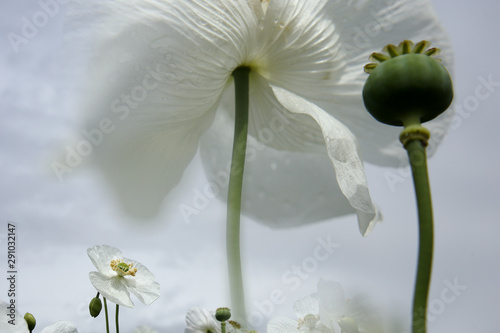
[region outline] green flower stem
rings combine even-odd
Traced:
[[[104,303],[105,312],[106,326],[106,332],[109,333],[109,323],[108,316],[107,301],[105,297],[103,297]]]
[[[417,202],[419,225],[419,247],[417,273],[414,294],[413,310],[412,333],[425,333],[427,324],[427,308],[431,277],[433,254],[433,219],[431,195],[428,174],[426,152],[425,147],[427,144],[427,140],[422,138],[422,131],[417,131],[414,138],[411,138],[411,131],[409,137],[405,140],[404,144],[409,156],[413,177]]]
[[[246,67],[238,67],[233,72],[235,91],[235,124],[232,155],[231,168],[228,192],[227,220],[226,239],[229,280],[232,308],[234,315],[237,320],[244,321],[246,317],[240,249],[240,222],[241,202],[242,186],[245,160],[248,126],[249,96],[249,78],[250,68]]]
[[[221,322],[221,333],[226,333],[226,322]]]
[[[117,303],[116,308],[115,320],[116,328],[116,333],[119,333],[119,319],[118,321],[119,315],[119,306]]]

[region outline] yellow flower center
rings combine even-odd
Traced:
[[[121,259],[111,260],[110,267],[120,276],[124,276],[128,275],[135,276],[136,272],[137,272],[137,268],[134,268],[132,263],[128,264],[124,262]]]
[[[307,314],[303,319],[299,319],[298,321],[298,325],[297,329],[306,328],[316,328],[316,325],[320,319],[319,315]]]

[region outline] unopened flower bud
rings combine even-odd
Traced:
[[[352,317],[344,317],[338,321],[338,323],[340,327],[342,332],[349,333],[358,333],[359,331],[357,323]]]
[[[91,316],[95,318],[96,317],[100,314],[102,307],[102,303],[100,299],[101,298],[96,297],[92,299],[89,305],[89,311]]]
[[[448,108],[453,98],[453,90],[451,78],[445,67],[436,59],[431,57],[439,52],[437,48],[425,49],[431,44],[425,40],[414,45],[411,41],[404,41],[397,46],[387,45],[384,49],[385,53],[373,53],[370,60],[376,61],[365,66],[365,71],[370,74],[363,88],[363,98],[365,106],[372,116],[380,122],[396,126],[419,124],[434,119]]]
[[[36,325],[36,320],[32,314],[27,312],[24,316],[25,321],[27,322],[28,328],[30,332],[33,331]]]
[[[229,308],[218,308],[215,315],[216,319],[221,322],[224,322],[230,319],[231,315],[231,312]]]

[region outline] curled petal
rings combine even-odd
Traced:
[[[347,127],[327,113],[315,105],[292,93],[277,87],[273,87],[276,97],[282,105],[291,112],[310,115],[317,122],[321,129],[325,140],[327,153],[331,160],[335,169],[336,177],[340,188],[349,201],[352,207],[357,210],[359,228],[362,235],[367,235],[371,230],[380,217],[371,200],[365,174],[363,165],[358,153],[355,137]]]
[[[259,141],[252,137],[248,138],[243,191],[243,201],[242,212],[259,222],[275,228],[289,227],[326,220],[332,217],[350,214],[355,212],[341,191],[333,175],[332,164],[326,153],[323,142],[322,153],[315,153],[297,152],[275,149],[263,144],[275,139],[281,130],[286,132],[286,128],[272,122],[261,131],[261,140]],[[224,112],[219,112],[213,125],[201,140],[200,149],[203,164],[209,183],[204,185],[211,188],[214,193],[222,200],[227,200],[227,186],[229,179],[229,168],[231,155],[234,121]],[[206,187],[200,187],[201,192]]]

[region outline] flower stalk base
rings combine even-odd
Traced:
[[[235,123],[231,167],[230,177],[228,189],[227,224],[226,234],[227,256],[230,288],[232,308],[234,316],[237,320],[244,322],[246,317],[240,248],[240,225],[241,203],[243,177],[246,151],[248,127],[249,95],[249,80],[250,68],[246,67],[238,67],[233,72],[235,91]]]

